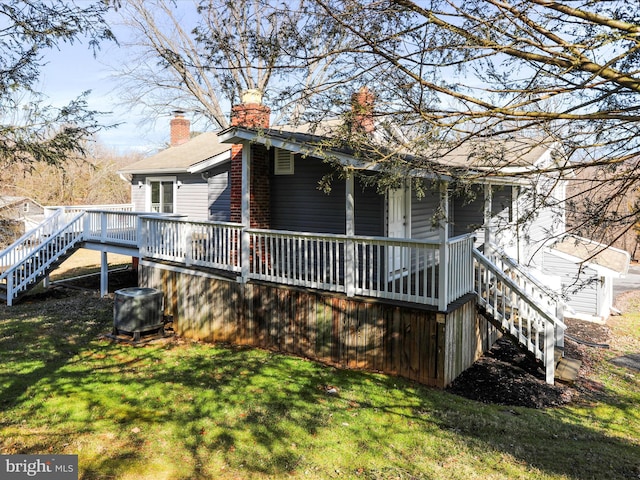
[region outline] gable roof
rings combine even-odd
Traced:
[[[549,138],[522,137],[499,139],[477,139],[457,144],[432,143],[420,155],[409,152],[399,147],[395,150],[390,147],[372,147],[369,153],[380,156],[397,155],[409,164],[419,165],[411,173],[415,176],[429,176],[426,165],[438,166],[439,178],[446,178],[446,173],[465,168],[486,173],[489,177],[492,172],[499,172],[500,176],[524,172],[552,160],[552,151],[558,147],[558,143]],[[348,146],[336,145],[331,134],[339,127],[338,122],[334,121],[329,125],[305,125],[294,127],[284,126],[261,130],[236,126],[225,129],[219,133],[222,142],[235,142],[248,141],[283,149],[296,153],[321,158],[333,158],[345,164],[359,169],[374,170],[379,168],[374,161],[368,161],[358,152]],[[374,135],[374,139],[380,144],[383,137]]]
[[[219,142],[218,132],[207,132],[194,137],[187,142],[177,146],[173,146],[168,148],[119,170],[119,174],[151,174],[174,173],[196,173],[230,160],[231,145]],[[203,164],[207,167],[202,168]]]
[[[0,195],[0,209],[2,209],[26,202],[30,202],[42,208],[42,207],[39,203],[28,197],[20,196],[12,196]]]

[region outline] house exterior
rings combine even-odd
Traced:
[[[43,227],[25,242],[0,253],[5,270],[1,275],[9,304],[52,269],[61,257],[80,247],[131,254],[139,258],[138,284],[164,292],[164,313],[179,334],[196,339],[257,346],[300,355],[339,366],[382,371],[440,387],[448,385],[492,345],[500,332],[511,336],[544,364],[548,383],[554,381],[555,349],[563,345],[562,309],[556,294],[527,271],[543,264],[541,254],[551,238],[564,236],[563,179],[530,179],[528,174],[562,159],[560,146],[551,141],[527,138],[451,148],[435,145],[431,157],[438,169],[414,168],[405,177],[420,177],[423,190],[413,189],[414,182],[400,181],[384,191],[370,185],[369,176],[379,175],[377,162],[341,145],[327,147],[330,130],[319,136],[303,128],[271,128],[270,110],[254,98],[232,108],[231,128],[189,139],[181,113],[172,120],[172,146],[120,172],[132,181],[134,211],[83,210],[72,215],[57,210],[50,218],[55,230]],[[446,170],[471,167],[477,174],[460,196]],[[359,134],[375,135],[375,124],[367,109],[358,108],[353,118]],[[370,93],[363,89],[353,98],[358,105],[373,106]],[[322,177],[334,175],[329,193],[319,188]],[[538,193],[552,201],[538,205]]]
[[[182,112],[178,112],[171,122],[171,147],[128,166],[117,173],[131,182],[131,198],[136,211],[186,215],[192,219],[218,221],[228,221],[230,209],[230,145],[220,144],[217,132],[210,132],[190,137],[190,122],[183,116]]]
[[[32,199],[27,197],[17,196],[0,196],[0,221],[2,224],[2,237],[0,240],[0,244],[7,244],[35,226],[43,220],[44,216],[44,207]]]

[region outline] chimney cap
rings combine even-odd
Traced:
[[[172,111],[172,114],[177,117],[183,117],[186,112],[183,110],[182,110],[177,109]]]
[[[241,100],[243,104],[261,104],[262,102],[263,93],[257,89],[249,89],[242,92]]]

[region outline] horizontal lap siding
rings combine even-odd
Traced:
[[[278,230],[340,234],[345,234],[345,181],[335,176],[328,194],[318,189],[319,183],[324,176],[336,172],[333,167],[319,159],[310,157],[304,158],[295,156],[293,175],[272,175],[270,180],[271,186],[271,228]],[[384,196],[377,194],[374,187],[365,188],[357,181],[355,190],[356,234],[376,236],[384,234],[384,217],[383,212]]]
[[[165,314],[172,317],[174,329],[178,335],[200,340],[255,346],[316,360],[343,368],[360,369],[398,375],[429,385],[443,387],[476,359],[478,350],[488,343],[480,332],[483,326],[478,326],[473,301],[447,315],[340,296],[263,284],[240,284],[233,281],[141,264],[139,284],[165,291]],[[471,350],[463,354],[457,353],[460,347]]]

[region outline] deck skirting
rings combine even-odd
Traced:
[[[446,313],[389,303],[380,300],[348,297],[341,294],[256,282],[240,283],[232,279],[201,273],[145,260],[139,266],[139,285],[145,287],[157,288],[165,294],[165,315],[172,317],[174,330],[179,336],[204,341],[258,347],[307,358],[342,368],[359,369],[401,376],[428,385],[444,388],[492,346],[498,335],[498,331],[476,312],[475,296]]]

